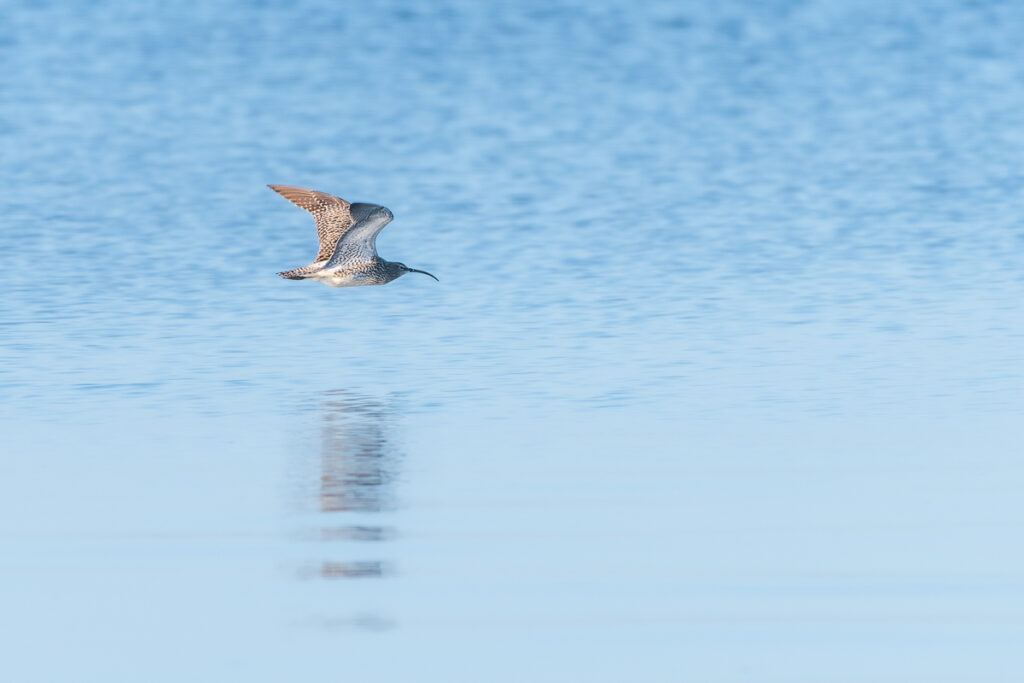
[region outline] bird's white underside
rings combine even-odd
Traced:
[[[364,286],[379,284],[372,276],[367,273],[356,271],[344,271],[340,269],[325,269],[311,274],[307,278],[318,281],[333,287]]]

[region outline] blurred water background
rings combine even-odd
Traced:
[[[1011,681],[1024,665],[1021,426],[1024,259],[1024,6],[1011,2],[930,1],[517,2],[14,2],[0,1],[0,643],[5,681],[34,681]],[[307,264],[316,250],[311,218],[264,187],[268,183],[300,185],[390,207],[397,217],[377,242],[382,255],[437,274],[441,283],[413,274],[384,287],[341,289],[279,279],[274,272]]]

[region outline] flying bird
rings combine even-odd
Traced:
[[[350,203],[339,197],[318,191],[283,185],[268,185],[268,187],[313,215],[319,240],[319,250],[314,262],[310,265],[278,273],[282,277],[295,280],[312,279],[336,287],[375,285],[385,284],[409,272],[425,274],[437,280],[435,276],[425,271],[409,268],[404,263],[382,260],[377,253],[375,242],[377,235],[393,218],[392,212],[384,206],[366,203]]]

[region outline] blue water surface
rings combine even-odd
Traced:
[[[1023,666],[1024,569],[1020,407],[1024,404],[1024,6],[1010,2],[745,1],[299,2],[7,2],[0,2],[0,667],[10,681],[780,681],[1016,681]],[[440,283],[414,273],[384,287],[336,289],[274,275],[312,261],[316,242],[311,218],[266,188],[269,183],[305,186],[389,207],[397,217],[377,242],[383,256],[439,275]]]

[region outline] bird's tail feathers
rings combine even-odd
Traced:
[[[308,278],[313,273],[323,268],[319,265],[311,265],[278,273],[278,275],[286,279],[299,280]]]

